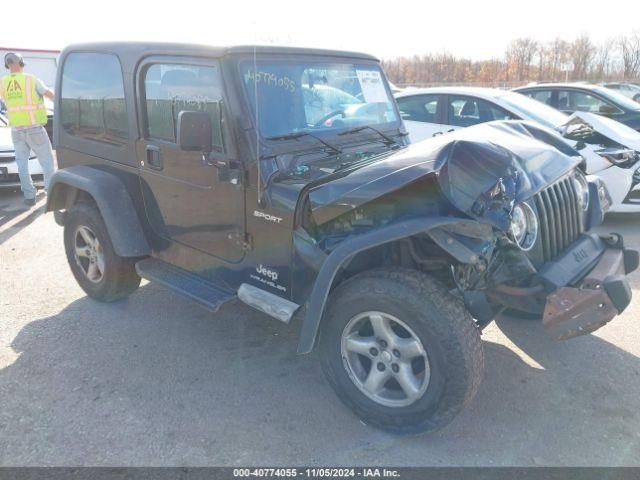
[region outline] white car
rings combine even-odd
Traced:
[[[6,118],[0,113],[0,189],[20,187],[20,183],[18,175],[18,168],[15,159],[15,155],[14,148],[11,136],[11,131]],[[29,169],[33,180],[36,185],[42,185],[42,176],[43,172],[38,160],[32,152],[29,162]]]
[[[411,142],[416,142],[472,125],[497,120],[527,120],[536,122],[561,134],[569,145],[585,157],[587,173],[596,175],[605,182],[613,201],[610,212],[640,212],[640,133],[614,120],[589,112],[577,112],[569,116],[542,103],[517,93],[498,89],[467,87],[434,87],[401,92],[395,96]]]
[[[640,85],[634,84],[632,83],[616,82],[602,84],[605,87],[614,90],[630,98],[635,101],[640,103]]]

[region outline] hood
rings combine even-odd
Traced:
[[[322,224],[379,197],[397,190],[427,175],[434,175],[447,199],[458,209],[472,217],[486,221],[501,229],[508,227],[513,203],[525,200],[580,164],[583,159],[559,135],[532,122],[516,121],[502,121],[482,124],[416,143],[390,156],[359,168],[312,189],[309,194],[311,213],[317,224]]]
[[[624,147],[640,152],[640,133],[628,126],[614,120],[597,114],[586,112],[576,112],[569,117],[566,123],[557,128],[564,136],[569,126],[584,124],[589,126],[602,135],[619,144]]]

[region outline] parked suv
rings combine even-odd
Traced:
[[[621,94],[608,88],[596,85],[576,83],[566,84],[541,84],[516,88],[514,91],[524,94],[534,99],[542,102],[565,113],[571,114],[578,111],[595,113],[609,117],[634,129],[640,131],[640,104]]]
[[[71,271],[87,295],[102,301],[118,300],[137,290],[142,276],[188,296],[214,311],[234,297],[280,321],[300,323],[298,353],[309,353],[317,344],[324,372],[340,398],[367,423],[399,433],[431,431],[448,424],[477,391],[484,367],[480,331],[506,306],[539,316],[552,338],[561,339],[594,331],[626,308],[632,295],[625,275],[638,267],[638,252],[626,249],[619,235],[598,236],[588,230],[600,222],[610,199],[603,185],[583,174],[581,157],[557,135],[525,121],[484,124],[410,146],[388,83],[376,58],[356,53],[273,47],[217,48],[170,44],[115,43],[72,46],[61,53],[54,123],[60,170],[54,175],[47,207],[64,227],[64,244]]]

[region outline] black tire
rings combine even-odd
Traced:
[[[136,274],[135,265],[138,258],[125,258],[118,256],[115,252],[108,232],[98,208],[94,204],[80,203],[73,206],[66,216],[64,227],[64,242],[67,259],[72,272],[78,283],[88,296],[102,302],[112,302],[126,297],[136,290],[140,284],[141,278]],[[87,227],[99,241],[104,261],[103,266],[104,271],[98,281],[91,281],[75,253],[76,247],[76,235],[80,227]]]
[[[412,270],[395,268],[374,270],[357,275],[340,286],[332,293],[324,316],[319,346],[323,370],[329,382],[341,400],[367,424],[398,434],[415,434],[435,431],[447,425],[473,398],[481,383],[484,366],[483,348],[479,330],[461,300],[452,296],[442,284],[426,274]],[[368,311],[380,311],[396,317],[412,329],[426,350],[430,371],[426,389],[418,399],[406,406],[386,406],[371,399],[357,387],[348,372],[341,348],[342,333],[353,317]]]

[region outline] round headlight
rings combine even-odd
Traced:
[[[572,177],[579,204],[583,210],[587,210],[589,206],[589,187],[588,182],[583,174],[577,171],[572,175]]]
[[[510,230],[513,239],[521,250],[527,251],[531,249],[537,240],[538,232],[538,222],[536,214],[528,204],[523,203],[516,205],[513,209]]]

